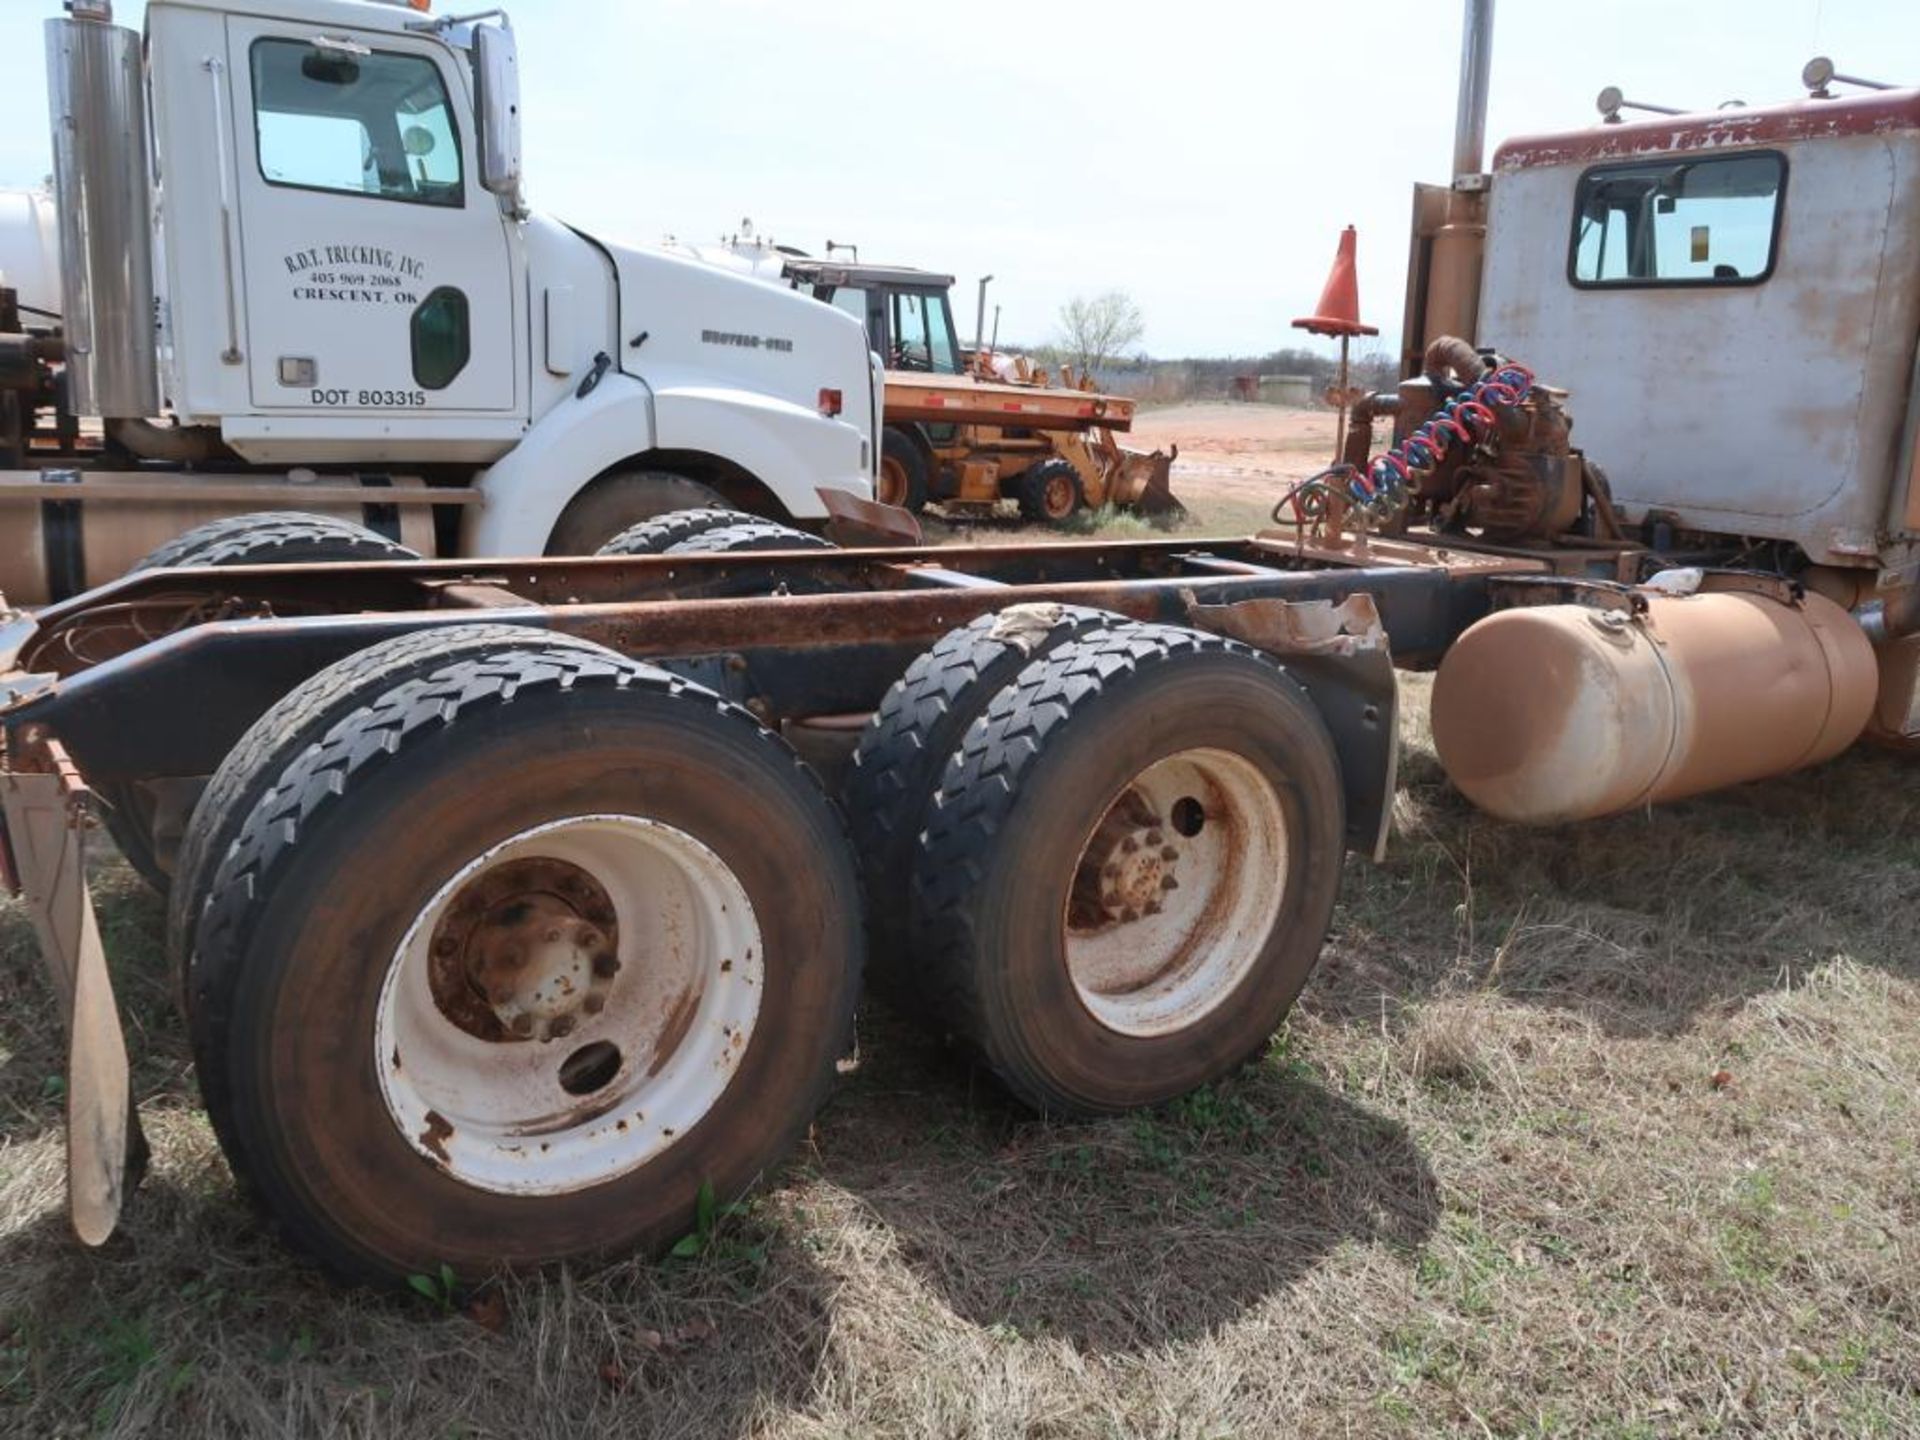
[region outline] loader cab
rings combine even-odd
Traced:
[[[245,16],[157,2],[147,12],[157,155],[165,206],[174,406],[184,416],[218,417],[227,441],[254,459],[365,460],[432,447],[436,427],[457,418],[459,440],[448,430],[446,460],[480,460],[511,444],[525,424],[528,391],[524,267],[512,208],[484,186],[472,38],[407,25],[417,11],[369,7],[365,18],[328,7],[324,25],[296,0],[263,0]]]
[[[889,370],[958,375],[964,369],[949,299],[953,277],[905,267],[844,265],[813,261],[789,261],[784,272],[790,284],[856,317],[866,326],[870,344]]]

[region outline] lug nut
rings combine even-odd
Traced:
[[[1156,829],[1149,832],[1146,838],[1149,845],[1159,845],[1163,843],[1164,838],[1162,833]]]
[[[583,1007],[588,1014],[600,1014],[605,1008],[605,998],[597,994],[588,994],[583,1003]]]
[[[572,1017],[567,1015],[562,1015],[553,1019],[549,1025],[548,1036],[555,1039],[563,1038],[573,1032],[575,1023]]]
[[[1170,891],[1178,888],[1178,881],[1173,875],[1168,875],[1163,877],[1161,884],[1162,891]]]
[[[592,966],[594,975],[601,978],[610,978],[618,972],[621,966],[619,959],[610,951],[602,951],[593,958]]]
[[[514,1017],[510,1026],[512,1033],[521,1037],[531,1036],[533,1029],[533,1021],[531,1016],[523,1013]]]
[[[1131,853],[1135,851],[1139,848],[1139,843],[1135,837],[1129,835],[1122,840],[1121,848],[1124,853]]]
[[[1176,847],[1168,844],[1161,852],[1161,858],[1165,861],[1173,861],[1177,859],[1179,853]]]

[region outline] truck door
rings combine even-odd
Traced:
[[[364,422],[370,416],[510,411],[516,406],[516,309],[508,221],[479,183],[471,92],[456,56],[432,40],[387,33],[316,33],[315,25],[231,17],[228,24],[250,394],[256,408]],[[339,428],[322,421],[312,431],[323,435]]]

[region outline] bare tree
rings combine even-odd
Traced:
[[[1058,347],[1083,375],[1096,372],[1131,347],[1145,331],[1141,311],[1129,295],[1119,290],[1110,290],[1097,295],[1072,297],[1060,310]]]

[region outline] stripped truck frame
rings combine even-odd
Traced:
[[[1510,578],[1620,574],[1619,550],[1572,551],[1548,559],[1384,539],[1322,546],[1275,536],[1232,541],[688,553],[627,557],[143,570],[1,631],[0,779],[8,875],[26,897],[73,1040],[69,1094],[73,1216],[80,1237],[96,1244],[113,1231],[139,1126],[128,1110],[127,1060],[84,879],[84,844],[100,794],[185,783],[197,795],[260,717],[346,663],[412,636],[424,650],[509,631],[650,663],[807,750],[822,738],[852,734],[839,717],[869,715],[929,646],[1005,615],[1091,614],[1122,634],[1227,636],[1277,661],[1324,732],[1336,786],[1315,848],[1379,854],[1385,842],[1395,771],[1396,698],[1388,643],[1403,663],[1429,663],[1494,606],[1493,587]],[[342,1255],[311,1245],[349,1274],[393,1275],[402,1260]],[[1318,913],[1305,940],[1310,964],[1327,918]]]
[[[1511,823],[1563,824],[1780,774],[1833,757],[1861,736],[1920,747],[1920,607],[1910,509],[1886,508],[1915,484],[1910,276],[1873,264],[1848,274],[1887,289],[1886,330],[1848,353],[1872,395],[1818,526],[1767,513],[1764,488],[1820,467],[1725,462],[1683,438],[1738,407],[1634,409],[1594,371],[1658,380],[1623,336],[1636,315],[1711,331],[1821,269],[1821,204],[1852,172],[1920,151],[1920,92],[1901,92],[1861,135],[1859,102],[1818,99],[1752,120],[1795,127],[1792,183],[1766,162],[1694,187],[1645,127],[1615,126],[1632,171],[1515,150],[1490,180],[1479,172],[1490,0],[1469,0],[1455,182],[1441,208],[1418,202],[1408,378],[1354,404],[1347,445],[1277,502],[1274,529],[1247,539],[921,549],[911,516],[823,487],[836,540],[704,504],[629,525],[592,559],[365,560],[378,535],[309,516],[244,516],[164,547],[132,575],[0,628],[0,855],[31,911],[70,1032],[70,1202],[83,1240],[109,1235],[141,1154],[107,968],[83,881],[87,824],[97,815],[168,901],[167,929],[203,1102],[233,1170],[293,1244],[343,1276],[391,1282],[445,1265],[461,1277],[673,1243],[702,1194],[740,1195],[795,1145],[831,1084],[863,985],[969,1049],[1015,1098],[1046,1114],[1106,1115],[1180,1096],[1261,1053],[1315,966],[1350,852],[1380,855],[1394,795],[1397,665],[1436,667],[1430,720],[1441,767],[1475,805]],[[1512,305],[1516,279],[1610,302],[1607,323],[1543,336]],[[1572,230],[1565,278],[1529,272],[1510,248],[1526,200]],[[1588,397],[1630,470],[1613,482],[1573,444],[1572,403]],[[1678,427],[1657,471],[1626,429],[1656,414]],[[1487,343],[1490,323],[1553,356],[1541,375]],[[1662,252],[1660,218],[1686,209],[1686,241]],[[1489,184],[1496,268],[1480,275]],[[1776,217],[1770,239],[1720,205]],[[1734,127],[1715,164],[1760,136]],[[1374,455],[1372,419],[1392,419],[1391,443]]]

